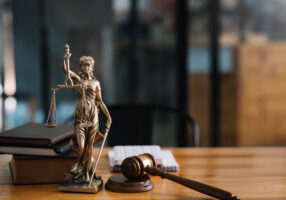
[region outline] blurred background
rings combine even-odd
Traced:
[[[125,104],[153,104],[173,107],[189,113],[195,119],[200,131],[200,146],[236,146],[281,145],[286,144],[286,50],[286,0],[133,0],[82,0],[0,0],[0,66],[1,82],[0,129],[6,130],[30,121],[42,122],[46,120],[51,98],[51,88],[64,82],[65,75],[61,68],[61,60],[64,54],[64,47],[67,42],[71,49],[71,70],[79,72],[78,60],[81,55],[89,55],[95,58],[95,75],[101,83],[104,102],[108,105]],[[152,136],[152,143],[164,146],[182,146],[189,145],[188,140],[183,144],[178,142],[177,135],[188,134],[188,130],[180,133],[175,119],[171,116],[163,117],[159,114],[155,118],[159,121]],[[71,91],[62,91],[57,94],[57,121],[62,124],[73,115],[76,101],[75,93]]]

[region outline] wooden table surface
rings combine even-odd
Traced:
[[[212,185],[230,191],[241,199],[274,200],[286,199],[286,148],[282,147],[261,147],[259,148],[171,148],[176,159],[180,166],[180,171],[174,174]],[[62,193],[58,191],[58,185],[54,184],[46,185],[31,185],[15,186],[11,184],[11,177],[8,165],[11,156],[7,155],[0,155],[0,199],[11,199],[24,200],[28,199],[41,200],[53,199],[62,200],[82,200],[105,199],[132,199],[136,200],[145,199],[181,199],[179,200],[211,199],[211,198],[167,180],[156,177],[151,177],[155,185],[154,189],[148,192],[127,194],[110,192],[104,189],[96,194]],[[102,176],[105,183],[109,177],[113,174],[109,170],[107,155],[108,147],[104,151],[100,165],[98,169],[97,174]]]

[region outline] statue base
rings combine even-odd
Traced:
[[[119,175],[115,175],[110,177],[105,185],[105,189],[106,189],[113,192],[124,193],[134,193],[145,192],[150,190],[153,188],[153,184],[151,180],[148,175],[144,175],[143,177],[133,180],[129,180],[122,174]]]
[[[77,183],[73,181],[69,180],[65,180],[59,187],[59,191],[64,192],[82,193],[97,193],[101,188],[102,190],[103,182],[103,181],[101,177],[95,177],[90,185],[88,184],[90,183],[84,183],[86,182],[81,183]]]

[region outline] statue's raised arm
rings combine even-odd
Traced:
[[[70,86],[73,86],[73,79],[77,80],[78,82],[80,79],[80,78],[77,74],[70,70],[70,59],[71,55],[70,51],[69,46],[67,43],[65,46],[65,52],[66,52],[64,56],[63,55],[62,64],[62,68],[63,70],[66,74],[65,84],[66,88],[68,86],[68,82],[70,82]]]

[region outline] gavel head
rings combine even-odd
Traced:
[[[121,167],[122,172],[124,175],[126,177],[130,179],[136,179],[142,177],[145,173],[145,169],[149,167],[156,167],[156,163],[154,158],[151,154],[147,153],[143,154],[136,156],[129,157],[123,160]]]

